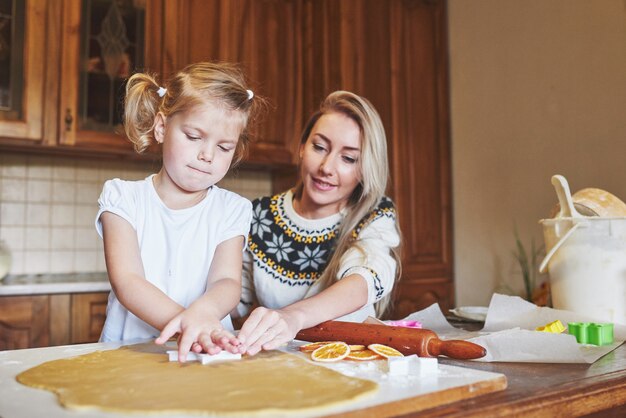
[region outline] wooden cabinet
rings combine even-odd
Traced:
[[[388,136],[391,177],[389,192],[397,204],[403,235],[403,277],[396,289],[397,310],[392,315],[398,316],[423,307],[433,301],[439,301],[444,309],[453,306],[452,210],[451,201],[446,3],[442,0],[145,0],[144,64],[165,77],[189,63],[204,60],[236,61],[242,64],[256,93],[269,98],[270,110],[255,133],[257,140],[252,147],[248,163],[272,169],[279,191],[293,183],[294,166],[299,135],[305,121],[329,92],[339,89],[351,90],[368,98],[380,112]],[[45,44],[35,32],[29,43],[46,45],[44,134],[42,142],[49,146],[98,151],[105,154],[130,152],[130,148],[119,136],[99,132],[79,123],[81,68],[95,64],[81,61],[79,50],[84,17],[79,0],[65,0],[61,3],[29,0],[29,11],[45,8],[47,27]]]
[[[160,1],[128,2],[109,1],[89,2],[78,0],[63,0],[63,24],[61,33],[59,110],[57,116],[59,145],[70,146],[132,152],[132,145],[123,137],[122,117],[125,80],[135,71],[159,72],[161,68],[158,52],[146,53],[149,45],[154,45],[160,37]]]
[[[318,108],[320,103],[330,92],[342,89],[352,91],[367,98],[374,104],[380,114],[388,134],[388,142],[395,140],[391,135],[392,111],[404,112],[404,109],[391,109],[391,84],[394,76],[391,50],[391,27],[396,23],[391,20],[390,12],[394,1],[360,0],[350,0],[337,2],[332,0],[307,0],[305,3],[304,44],[309,46],[304,58],[303,72],[304,86],[304,110],[307,117]],[[416,38],[415,42],[422,42]]]
[[[50,2],[43,0],[31,0],[24,2],[13,2],[15,8],[24,7],[24,25],[16,28],[24,31],[23,59],[15,61],[9,88],[24,89],[15,110],[0,112],[0,146],[26,149],[32,152],[80,152],[108,156],[124,154],[134,155],[132,145],[124,138],[121,125],[122,103],[125,78],[137,69],[155,72],[161,71],[162,0],[126,1],[100,1],[66,0]],[[18,48],[20,44],[10,44],[11,52]]]
[[[391,174],[389,193],[397,205],[403,237],[403,276],[395,291],[395,308],[390,315],[399,318],[438,301],[444,310],[453,307],[452,213],[451,198],[446,21],[446,5],[445,1],[409,0],[391,0],[383,2],[375,0],[312,0],[306,2],[304,44],[309,46],[303,67],[305,112],[310,114],[329,92],[339,89],[351,90],[369,99],[380,113],[387,133]]]
[[[302,56],[304,47],[302,43],[302,18],[303,2],[290,0],[182,0],[166,4],[165,15],[170,16],[176,26],[177,42],[166,48],[166,55],[174,57],[172,71],[194,62],[206,60],[226,61],[240,63],[249,79],[256,94],[265,97],[269,103],[268,109],[253,131],[253,139],[247,163],[255,165],[260,164],[274,168],[281,165],[293,164],[297,138],[302,123]]]
[[[24,2],[3,2],[11,8],[0,12],[4,15],[0,22],[0,47],[2,58],[0,62],[0,137],[9,142],[20,140],[27,142],[42,141],[43,131],[45,57],[43,53],[46,42],[46,0],[31,0]]]
[[[29,83],[25,85],[23,118],[9,123],[0,116],[0,146],[18,148],[26,146],[33,152],[57,151],[90,153],[104,156],[121,155],[134,156],[131,144],[124,138],[120,124],[124,80],[134,69],[156,73],[160,81],[190,63],[203,60],[221,60],[241,63],[249,78],[256,93],[269,99],[268,110],[253,130],[253,141],[247,162],[251,166],[272,167],[293,165],[295,137],[302,123],[302,94],[301,71],[303,47],[300,43],[302,2],[286,0],[182,0],[104,1],[63,0],[56,2],[29,0],[25,12],[28,21],[23,76]]]
[[[205,59],[219,59],[242,62],[251,79],[260,84],[259,91],[277,105],[258,133],[259,141],[251,154],[252,161],[271,163],[274,169],[274,191],[281,191],[295,184],[295,170],[276,170],[276,164],[295,158],[299,135],[304,123],[327,94],[338,89],[350,90],[369,99],[380,113],[388,137],[391,178],[389,193],[396,203],[403,235],[403,276],[395,291],[395,308],[389,315],[400,317],[436,302],[445,310],[454,306],[452,242],[452,218],[450,165],[446,2],[434,0],[300,0],[215,0],[211,1],[187,0],[184,7],[165,13],[176,15],[180,26],[176,58],[177,65]]]
[[[0,350],[15,349],[94,342],[98,341],[105,320],[108,292],[63,294],[28,296],[0,296]]]

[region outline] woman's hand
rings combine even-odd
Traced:
[[[302,321],[300,313],[294,310],[283,309],[281,310],[275,310],[259,307],[252,312],[242,327],[238,335],[238,339],[246,348],[246,353],[250,355],[256,354],[262,350],[270,350],[275,349],[281,345],[291,341],[302,327]]]
[[[163,344],[170,338],[178,333],[178,357],[180,362],[185,362],[187,353],[191,350],[197,353],[204,352],[213,355],[218,354],[222,349],[235,354],[244,352],[244,348],[235,336],[223,328],[219,320],[205,315],[200,315],[192,309],[187,309],[172,319],[163,329],[160,335],[154,342],[158,344]]]

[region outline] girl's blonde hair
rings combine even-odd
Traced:
[[[354,247],[358,249],[366,256],[365,252],[359,247],[358,238],[354,239],[352,232],[366,216],[374,210],[384,196],[389,176],[386,135],[379,114],[368,100],[348,91],[334,91],[322,103],[318,112],[312,115],[304,129],[301,138],[301,145],[305,144],[315,124],[324,114],[333,113],[340,113],[354,120],[360,128],[361,138],[361,150],[358,169],[361,180],[349,198],[346,214],[340,226],[337,240],[333,252],[325,269],[320,277],[319,282],[322,288],[326,288],[337,281],[342,257],[350,248]],[[396,274],[394,278],[394,283],[401,276],[400,245],[390,251],[396,262]],[[382,316],[388,307],[391,297],[391,293],[375,304],[377,316]],[[303,185],[301,181],[295,188],[294,195],[298,198],[302,196]],[[397,221],[395,226],[400,236],[400,231]]]
[[[237,164],[244,158],[249,142],[247,130],[248,121],[259,100],[258,97],[251,97],[253,92],[246,87],[245,77],[239,67],[233,64],[225,63],[199,62],[188,66],[174,75],[169,81],[160,86],[153,75],[142,73],[133,74],[127,81],[124,114],[124,131],[138,153],[142,153],[154,140],[154,124],[156,115],[161,111],[166,117],[209,102],[230,111],[235,111],[240,115],[242,129],[233,160],[233,165]],[[162,98],[160,94],[162,88],[166,89]]]

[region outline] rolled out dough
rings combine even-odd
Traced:
[[[47,362],[19,374],[16,378],[22,384],[51,391],[57,394],[60,403],[67,408],[150,414],[181,413],[227,415],[256,415],[322,411],[330,406],[351,401],[376,391],[379,386],[375,382],[346,376],[322,366],[318,366],[294,355],[276,351],[263,353],[237,361],[202,365],[196,362],[183,364],[169,362],[164,350],[151,344],[141,344],[108,351],[100,351],[76,357]]]

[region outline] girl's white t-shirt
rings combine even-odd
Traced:
[[[192,207],[179,210],[171,210],[162,202],[153,185],[153,174],[145,179],[138,181],[110,180],[105,183],[99,201],[99,209],[95,222],[98,235],[103,236],[100,217],[103,212],[111,212],[123,218],[135,229],[146,279],[183,307],[187,307],[204,293],[206,289],[209,270],[217,247],[220,243],[237,236],[242,236],[247,240],[252,213],[251,202],[234,193],[212,185],[203,201]],[[106,320],[100,340],[107,341],[154,338],[161,332],[149,325],[128,311],[119,301],[113,291],[109,295]],[[230,330],[234,329],[229,315],[222,320],[223,327]]]

